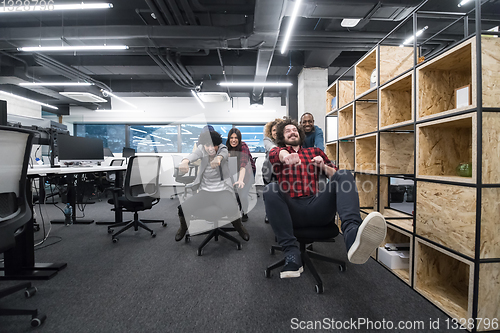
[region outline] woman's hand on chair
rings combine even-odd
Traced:
[[[237,188],[242,189],[245,185],[246,184],[242,181],[239,180],[237,181],[232,185],[235,186]]]
[[[184,174],[188,172],[189,170],[189,161],[186,159],[180,163],[178,169],[179,167],[179,172],[180,174]]]

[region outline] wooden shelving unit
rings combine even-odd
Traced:
[[[335,143],[327,143],[325,148],[325,152],[330,161],[338,161],[337,144],[337,142],[333,142]]]
[[[337,82],[333,82],[328,88],[326,94],[326,112],[327,114],[337,109],[338,107],[338,97],[337,99],[338,93],[338,89]]]
[[[453,318],[500,318],[500,224],[498,220],[500,203],[500,38],[482,35],[478,46],[478,35],[473,33],[455,44],[418,64],[413,47],[377,45],[345,73],[354,73],[354,82],[338,78],[335,88],[338,99],[338,126],[339,139],[331,149],[336,150],[340,168],[354,171],[360,202],[362,218],[376,209],[383,214],[388,224],[387,242],[411,242],[410,266],[408,270],[393,272],[402,280]],[[389,200],[391,177],[411,179],[415,186],[413,214],[404,213],[391,207]],[[457,106],[457,89],[469,88],[469,100]],[[458,175],[457,167],[465,163],[471,166],[471,176]],[[378,73],[377,87],[370,87],[370,77],[374,70]],[[480,324],[471,331],[486,331],[494,329]],[[460,90],[460,100],[467,99],[466,90]],[[480,30],[481,21],[476,18],[476,31]]]

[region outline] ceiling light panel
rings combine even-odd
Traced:
[[[64,96],[81,102],[107,102],[107,100],[96,95],[91,93],[85,92],[60,92],[58,93]]]

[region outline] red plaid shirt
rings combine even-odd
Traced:
[[[310,162],[316,156],[321,156],[323,159],[325,164],[337,169],[335,165],[331,162],[323,151],[318,148],[302,148],[301,146],[297,152],[300,158],[301,164],[297,166],[293,165],[284,165],[279,159],[279,154],[281,150],[285,149],[290,153],[295,153],[294,149],[291,147],[276,147],[271,150],[269,154],[269,160],[273,166],[273,172],[277,175],[280,186],[282,190],[289,193],[291,197],[297,197],[308,196],[316,194],[318,178],[323,171]]]

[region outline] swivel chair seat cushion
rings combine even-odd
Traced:
[[[123,197],[119,197],[118,200],[118,205],[128,211],[135,211],[148,209],[152,208],[152,204],[154,200],[153,198],[144,198],[144,200],[138,201],[130,201]]]
[[[299,242],[307,243],[311,243],[317,241],[326,240],[334,238],[339,235],[339,230],[336,224],[334,218],[331,222],[326,225],[322,226],[314,226],[303,228],[298,228],[294,229],[294,234]]]

